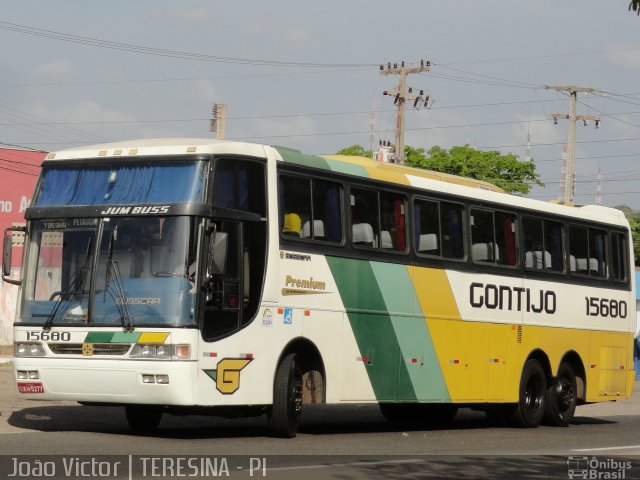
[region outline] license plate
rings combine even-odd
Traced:
[[[44,388],[42,383],[32,383],[18,382],[17,384],[19,392],[23,394],[39,394],[44,393]]]

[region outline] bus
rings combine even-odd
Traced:
[[[72,400],[85,405],[122,405],[133,430],[154,431],[164,414],[267,415],[270,435],[294,438],[305,404],[377,404],[387,420],[415,425],[446,424],[462,406],[482,410],[490,417],[519,427],[568,426],[578,405],[630,397],[634,380],[633,343],[635,305],[632,244],[627,220],[621,212],[611,208],[544,202],[511,195],[489,183],[355,157],[309,155],[282,147],[205,139],[153,139],[81,147],[48,154],[23,226],[5,230],[2,279],[21,285],[14,330],[14,365],[17,394],[23,399]],[[11,277],[12,237],[25,234],[22,269]]]

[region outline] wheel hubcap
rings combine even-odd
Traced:
[[[303,402],[302,395],[302,381],[296,381],[293,386],[292,405],[294,414],[297,415],[301,412]]]
[[[561,378],[557,380],[556,388],[558,403],[558,405],[562,411],[566,410],[572,405],[574,397],[573,396],[573,390],[571,385],[569,381],[565,378]]]

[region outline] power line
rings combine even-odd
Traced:
[[[489,63],[520,61],[525,61],[545,59],[556,58],[560,58],[572,56],[583,56],[606,55],[613,53],[636,52],[640,51],[640,48],[630,48],[624,49],[583,52],[573,52],[543,55],[499,58],[491,59],[479,59],[467,61],[449,62],[444,65],[461,65],[466,64]]]
[[[70,34],[13,23],[0,21],[0,29],[50,39],[83,45],[155,56],[210,62],[281,67],[314,67],[349,68],[366,66],[371,67],[377,66],[374,64],[338,63],[317,63],[269,60],[205,54],[157,48],[127,43],[117,42],[79,35]]]
[[[544,89],[544,85],[538,85],[525,82],[516,81],[504,79],[499,77],[490,76],[467,71],[458,69],[447,65],[433,64],[443,68],[448,69],[467,74],[487,79],[494,82],[500,82],[495,84],[499,86],[504,86],[520,88],[537,89]]]
[[[607,117],[624,124],[635,127],[640,128],[640,125],[634,124],[630,122],[625,121],[615,117],[611,114],[607,114],[589,105],[584,102],[579,102],[582,104],[594,110],[602,115]]]
[[[312,75],[336,73],[342,74],[352,72],[358,72],[371,71],[371,66],[358,68],[330,70],[315,69],[311,71],[296,71],[261,73],[222,75],[199,77],[152,78],[146,79],[118,80],[69,81],[57,82],[9,83],[0,83],[0,87],[12,87],[17,88],[69,86],[138,84],[145,83],[161,83],[212,80],[265,77],[274,77],[300,75]]]
[[[610,139],[598,140],[576,141],[576,144],[603,143],[616,142],[632,141],[636,141],[640,140],[640,136],[635,138]],[[508,148],[525,147],[527,144],[514,144],[512,145],[486,146],[481,146],[475,147],[478,149],[491,149]],[[532,146],[551,146],[564,145],[566,142],[549,142],[547,143],[540,143],[532,144]]]
[[[178,118],[156,119],[120,120],[107,120],[68,122],[50,122],[46,121],[40,122],[19,123],[11,122],[0,123],[0,126],[50,125],[73,125],[116,124],[155,123],[192,122],[208,121],[210,118]],[[370,110],[367,111],[325,112],[298,113],[284,114],[247,115],[237,116],[229,116],[226,120],[247,120],[277,118],[313,117],[332,116],[370,115]],[[429,110],[438,110],[487,107],[494,106],[505,106],[521,104],[540,103],[541,100],[525,100],[526,101],[500,102],[494,102],[479,104],[429,106]],[[395,112],[395,109],[379,109],[379,113]],[[615,114],[616,115],[635,113],[640,113],[640,112],[626,112]],[[555,102],[555,100],[543,100],[541,102]]]
[[[40,175],[37,173],[32,173],[24,171],[12,169],[7,167],[1,166],[0,165],[0,170],[3,170],[15,173],[27,175],[31,176],[35,176],[36,177]]]
[[[0,158],[0,162],[1,161],[12,164],[20,165],[37,168],[41,168],[41,166],[25,162],[22,162],[17,160],[2,158]]]

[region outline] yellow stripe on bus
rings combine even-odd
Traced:
[[[164,343],[170,333],[158,332],[142,332],[137,342],[138,343]]]

